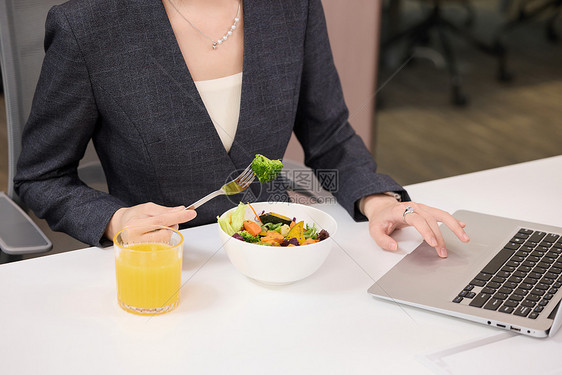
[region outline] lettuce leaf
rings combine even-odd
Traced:
[[[226,218],[217,217],[219,225],[224,232],[230,236],[237,232],[234,230],[229,222],[229,219],[230,215]]]
[[[237,232],[242,228],[246,210],[246,204],[240,203],[236,209],[231,213],[223,218],[217,216],[217,220],[222,230],[230,236]]]
[[[232,214],[232,216],[230,222],[233,229],[235,229],[235,232],[239,231],[243,227],[243,223],[245,218],[246,209],[246,205],[240,202],[238,206]]]

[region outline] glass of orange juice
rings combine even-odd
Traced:
[[[136,314],[147,315],[162,314],[172,310],[178,305],[180,293],[183,246],[183,236],[177,231],[168,227],[150,225],[127,227],[115,235],[114,240],[115,258],[117,285],[117,294],[119,305],[125,310]]]

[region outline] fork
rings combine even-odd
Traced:
[[[239,193],[245,190],[253,182],[255,178],[255,174],[252,169],[250,164],[238,177],[222,186],[221,188],[211,193],[192,204],[186,207],[185,209],[196,209],[205,203],[214,198],[221,195],[231,195]]]

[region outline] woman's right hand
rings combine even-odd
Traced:
[[[184,206],[172,207],[163,206],[153,203],[145,203],[134,206],[121,208],[115,212],[108,225],[105,232],[105,237],[112,240],[116,234],[127,226],[140,225],[158,225],[170,227],[177,230],[180,224],[191,220],[197,216],[195,210],[186,210]]]

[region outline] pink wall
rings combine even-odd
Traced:
[[[322,0],[325,11],[334,60],[340,76],[347,105],[350,111],[350,122],[354,129],[363,139],[366,145],[370,148],[372,139],[376,78],[376,72],[378,57],[378,46],[381,4],[381,0],[355,0],[351,1],[339,0]],[[303,162],[304,156],[301,146],[293,135],[285,156],[288,159]]]

